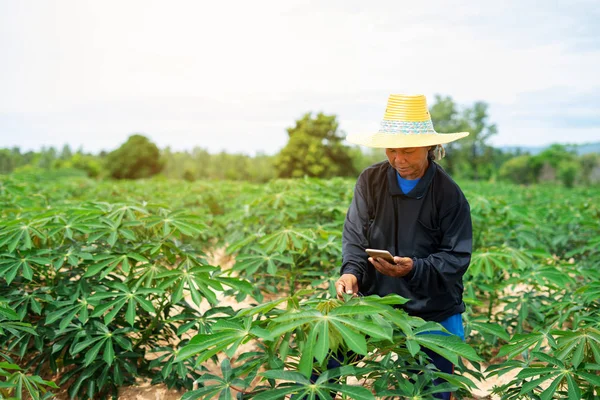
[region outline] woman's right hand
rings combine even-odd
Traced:
[[[344,274],[337,280],[336,284],[336,290],[338,299],[343,300],[343,294],[350,294],[355,296],[358,295],[359,288],[358,287],[357,277],[352,274]]]

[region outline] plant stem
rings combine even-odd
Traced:
[[[142,336],[138,342],[133,347],[132,351],[134,351],[142,345],[151,335],[156,326],[160,320],[160,316],[164,309],[169,303],[167,298],[161,305],[155,316],[150,324],[147,328],[142,331]]]

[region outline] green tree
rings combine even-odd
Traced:
[[[503,164],[500,169],[500,178],[522,184],[528,184],[542,182],[552,182],[556,183],[560,182],[566,187],[573,187],[580,176],[582,182],[586,183],[586,167],[590,172],[593,167],[593,158],[590,157],[583,161],[583,157],[579,158],[573,150],[559,144],[553,144],[540,153],[534,156],[527,155],[519,156],[510,159]]]
[[[465,127],[459,113],[457,106],[450,96],[446,96],[436,95],[434,104],[430,108],[430,114],[434,127],[438,133],[450,133],[463,131]],[[456,152],[460,149],[458,141],[444,145],[447,151],[443,164],[444,168],[451,174],[454,174],[458,168],[457,164],[461,161]]]
[[[381,161],[386,160],[385,150],[378,148],[369,148],[358,146],[356,146],[351,148],[350,152],[355,170],[359,172],[372,165]]]
[[[537,155],[535,157],[539,160],[542,165],[548,163],[553,169],[558,169],[561,162],[568,161],[572,161],[576,159],[576,154],[574,150],[569,150],[566,146],[559,144],[553,144],[547,148]]]
[[[279,177],[300,177],[305,176],[327,178],[337,176],[352,176],[356,174],[349,148],[342,144],[343,137],[338,130],[339,125],[335,115],[327,115],[320,113],[313,118],[312,113],[307,113],[300,119],[296,121],[295,126],[287,129],[289,140],[287,144],[276,157],[274,164]]]
[[[78,152],[71,157],[70,162],[73,168],[85,171],[88,176],[94,178],[98,177],[100,174],[102,169],[100,160],[97,157],[90,154],[85,154]]]
[[[499,176],[501,179],[510,181],[514,183],[523,184],[532,184],[537,182],[539,172],[541,168],[541,164],[539,164],[535,158],[529,155],[519,155],[505,162],[501,167],[499,172]]]
[[[489,163],[492,153],[492,147],[487,144],[489,138],[497,133],[497,128],[495,124],[489,124],[488,105],[484,102],[478,101],[470,108],[464,109],[462,118],[467,130],[470,134],[461,144],[466,161],[470,164],[473,179],[486,179],[489,177],[482,174]]]
[[[541,168],[553,170],[555,178],[552,180],[561,182],[567,187],[571,187],[573,186],[581,168],[580,164],[576,161],[577,157],[575,150],[569,148],[563,145],[558,144],[554,144],[549,147],[534,157]],[[540,174],[538,174],[538,181],[540,181]]]
[[[116,179],[137,179],[150,177],[160,172],[164,166],[160,158],[160,153],[158,147],[147,138],[138,134],[136,134],[129,137],[127,141],[120,147],[116,150],[108,154],[106,158],[106,166],[110,176]]]
[[[569,160],[561,162],[558,166],[558,176],[560,180],[565,186],[569,188],[573,187],[577,176],[580,171],[580,164],[573,160]]]
[[[448,151],[444,166],[450,173],[464,176],[474,179],[489,179],[493,173],[491,166],[498,155],[488,143],[489,138],[498,132],[496,125],[489,122],[488,107],[487,103],[481,101],[475,102],[472,107],[465,107],[461,111],[451,97],[436,95],[434,104],[430,109],[430,113],[436,132],[446,133],[466,131],[471,134],[464,139],[444,145]]]
[[[43,147],[37,157],[38,161],[37,162],[37,167],[44,169],[50,169],[57,158],[57,152],[55,148],[51,147],[47,148]]]
[[[582,155],[579,160],[581,164],[581,177],[583,185],[589,185],[595,183],[594,178],[594,171],[600,170],[600,154],[596,153],[587,153],[589,154]]]
[[[60,159],[63,160],[70,160],[73,155],[73,153],[69,145],[67,144],[65,144],[59,156]]]
[[[12,152],[8,149],[0,149],[0,174],[8,174],[14,170],[15,166],[15,158]]]
[[[245,154],[231,154],[223,151],[216,154],[211,154],[206,150],[196,146],[192,151],[174,152],[168,147],[163,150],[161,158],[165,164],[162,172],[168,179],[183,179],[189,181],[200,179],[223,179],[239,181],[265,182],[275,177],[272,160],[275,157],[259,153],[253,157]]]

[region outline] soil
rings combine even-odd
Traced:
[[[182,397],[183,393],[172,389],[168,389],[164,384],[155,385],[151,385],[149,380],[140,380],[138,384],[134,386],[124,387],[120,389],[118,399],[121,400],[178,400]]]

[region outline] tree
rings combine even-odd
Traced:
[[[98,158],[90,154],[83,154],[78,152],[73,155],[69,161],[73,168],[85,171],[89,177],[96,178],[100,175],[102,168],[100,161]]]
[[[548,164],[554,168],[554,169],[558,169],[561,162],[568,161],[572,161],[576,159],[576,154],[574,150],[570,149],[563,145],[559,144],[552,144],[552,145],[542,151],[542,152],[535,156],[540,162],[542,164]]]
[[[67,144],[66,143],[63,147],[62,151],[60,152],[59,159],[66,161],[66,160],[70,160],[73,155],[72,151],[69,145]]]
[[[353,161],[354,169],[359,172],[372,165],[379,162],[386,160],[385,149],[377,148],[371,148],[359,146],[351,147],[350,153]]]
[[[127,141],[120,147],[116,150],[108,154],[106,158],[106,167],[109,172],[109,176],[118,179],[137,179],[150,177],[160,172],[163,168],[163,164],[160,158],[160,153],[158,147],[147,138],[138,134],[129,137]]]
[[[0,174],[8,174],[12,172],[15,167],[15,158],[13,154],[10,150],[6,149],[0,149]]]
[[[465,107],[460,111],[450,96],[443,97],[436,94],[434,105],[430,108],[430,113],[434,127],[439,133],[448,133],[465,131],[471,134],[465,138],[445,145],[448,151],[444,167],[452,174],[462,175],[474,179],[489,179],[492,173],[491,165],[493,157],[497,155],[487,143],[490,137],[497,133],[497,125],[489,123],[488,107],[487,103],[479,101],[474,103],[473,108]]]
[[[311,113],[307,113],[301,119],[297,120],[294,127],[287,129],[289,140],[287,144],[276,157],[274,164],[279,177],[300,177],[305,176],[327,178],[337,176],[352,176],[356,174],[349,148],[342,144],[343,137],[338,132],[338,123],[335,115],[326,115],[320,112],[314,119]]]
[[[480,174],[489,162],[492,151],[492,147],[487,144],[489,138],[497,133],[497,128],[495,124],[488,124],[488,106],[486,102],[477,101],[473,107],[464,109],[462,119],[467,131],[470,133],[461,144],[466,159],[470,165],[473,179],[488,178],[485,176],[480,176]]]
[[[499,176],[501,179],[510,181],[514,183],[523,184],[532,184],[537,182],[539,170],[541,169],[541,165],[537,162],[535,158],[529,155],[521,155],[510,159],[502,165],[499,172]]]
[[[577,176],[580,171],[580,164],[573,160],[562,161],[558,166],[558,177],[565,187],[569,188],[573,187]]]
[[[450,133],[463,131],[465,127],[460,118],[456,105],[450,96],[443,97],[436,94],[434,104],[430,108],[430,114],[434,128],[437,132],[444,133]],[[447,153],[443,164],[450,174],[454,174],[457,169],[457,163],[461,161],[456,152],[459,148],[458,142],[452,142],[445,145]]]
[[[592,158],[583,162],[583,158],[578,158],[574,150],[570,149],[563,145],[557,144],[553,144],[540,153],[534,156],[526,155],[515,157],[505,162],[500,169],[500,177],[518,183],[526,184],[535,183],[542,183],[546,182],[555,183],[561,182],[564,186],[569,188],[574,186],[578,178],[584,183],[588,183],[589,180],[586,181],[586,166],[590,172],[594,164],[586,165],[591,162]]]
[[[542,165],[542,170],[550,170],[552,173],[548,175],[551,177],[550,182],[559,180],[567,187],[572,187],[580,169],[580,165],[576,161],[577,156],[574,150],[570,149],[563,145],[558,144],[554,144],[549,147],[534,157],[537,161],[538,165]],[[538,182],[547,181],[546,177],[542,177],[542,174],[538,174]]]
[[[46,169],[50,169],[57,158],[57,150],[53,147],[45,148],[43,146],[38,156],[37,168]]]
[[[600,154],[596,153],[589,153],[580,157],[581,169],[581,177],[583,185],[588,185],[598,183],[598,178],[593,175],[600,169]]]

